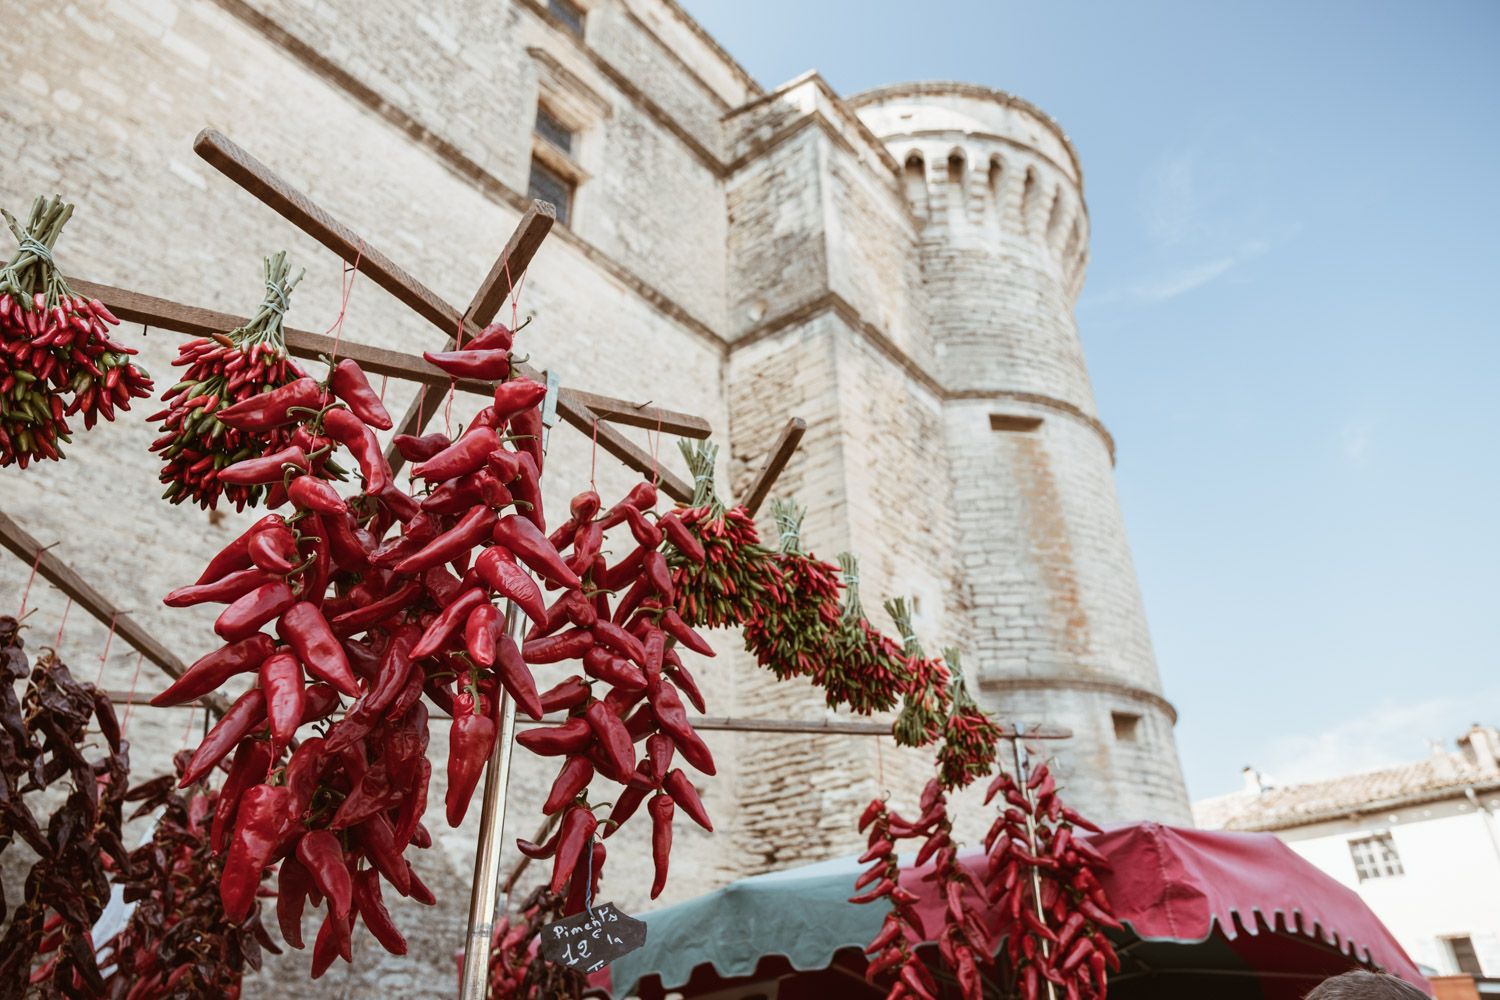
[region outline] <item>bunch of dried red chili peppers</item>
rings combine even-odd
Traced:
[[[1120,928],[1099,878],[1109,867],[1107,860],[1077,832],[1081,829],[1097,833],[1099,829],[1060,802],[1051,769],[1043,762],[1022,772],[1021,781],[1002,769],[988,789],[986,802],[1000,795],[1004,807],[984,839],[986,858],[984,876],[988,898],[999,919],[999,935],[1005,938],[1005,952],[1020,995],[1026,1000],[1044,996],[1049,982],[1055,995],[1073,998],[1105,998],[1108,972],[1120,970],[1118,958],[1105,930]]]
[[[53,248],[74,207],[57,198],[35,200],[25,226],[8,212],[2,213],[20,248],[0,272],[0,467],[15,463],[24,468],[35,459],[61,459],[61,444],[71,440],[65,417],[81,413],[86,428],[92,428],[98,417],[113,421],[115,409],[129,410],[131,399],[150,395],[152,383],[147,373],[129,359],[138,352],[113,341],[107,333],[119,320],[98,300],[86,300],[71,289],[53,262]]]
[[[663,541],[702,559],[679,511],[655,517],[656,489],[644,482],[606,512],[591,490],[574,499],[568,521],[548,538],[541,497],[543,385],[510,377],[511,332],[497,323],[458,350],[427,357],[456,378],[500,378],[494,398],[460,434],[398,435],[394,442],[423,488],[412,494],[397,488],[373,434],[391,421],[356,365],[341,361],[323,382],[304,376],[214,411],[213,418],[231,430],[278,436],[282,448],[223,466],[218,482],[266,489],[267,504],[291,509],[264,517],[216,556],[196,583],[168,594],[168,605],[227,604],[214,626],[224,645],[199,660],[154,703],[182,704],[244,673],[258,677],[195,751],[181,780],[188,785],[228,758],[232,761],[209,828],[214,849],[229,847],[219,891],[229,920],[247,915],[262,871],[279,861],[277,915],[287,942],[300,948],[303,909],[327,903],[312,955],[315,978],[340,954],[348,961],[356,917],[393,954],[407,947],[381,900],[381,885],[428,904],[434,901],[404,855],[432,841],[422,822],[429,780],[427,699],[451,715],[445,810],[450,825],[460,824],[495,744],[504,692],[534,719],[551,710],[569,713],[564,725],[525,731],[517,741],[534,752],[564,758],[547,810],[562,813],[557,837],[530,852],[554,859],[550,889],[574,912],[591,893],[606,854],[587,787],[596,775],[626,786],[602,831],[606,836],[629,817],[623,804],[650,796],[657,843],[657,892],[666,877],[672,806],[711,826],[695,788],[673,757],[712,775],[713,757],[688,722],[683,698],[703,709],[702,696],[672,643],[711,656],[710,647],[678,616]],[[326,482],[327,454],[338,445],[353,455],[364,486],[361,495],[346,501]],[[532,665],[576,660],[581,672],[539,695]],[[604,533],[617,527],[635,541],[633,550],[611,566],[604,557]],[[532,625],[521,646],[518,626],[494,602],[506,597]],[[291,749],[301,726],[312,723],[326,727]],[[637,763],[634,744],[643,739],[649,754]]]
[[[246,970],[261,968],[261,949],[281,953],[261,923],[258,903],[242,921],[231,921],[225,914],[218,889],[224,858],[211,849],[209,825],[218,811],[218,793],[199,783],[180,793],[175,775],[165,775],[132,788],[125,799],[141,803],[132,818],[160,809],[148,841],[131,853],[132,872],[116,881],[123,885],[125,903],[135,905],[127,922],[117,935],[99,944],[100,964],[107,969],[105,995],[115,1000],[173,996],[221,996],[237,999]],[[174,759],[179,773],[188,763],[185,751]]]
[[[540,885],[522,904],[514,918],[502,918],[497,924],[490,959],[490,996],[510,1000],[580,1000],[587,985],[585,977],[572,969],[542,960],[540,956],[540,932],[543,926],[555,920],[562,912],[564,899]]]
[[[150,447],[165,460],[158,478],[167,486],[162,497],[176,504],[190,499],[206,509],[215,508],[222,495],[238,509],[255,505],[268,486],[261,482],[248,482],[246,474],[224,476],[229,465],[277,453],[296,443],[309,455],[318,455],[321,446],[298,424],[281,424],[266,428],[222,421],[218,414],[305,377],[305,371],[287,356],[283,324],[290,296],[303,274],[291,275],[284,251],[263,261],[264,299],[247,324],[235,330],[182,343],[173,365],[187,368],[179,381],[162,395],[168,406],[147,419],[160,423],[161,434]],[[320,457],[319,477],[342,476],[338,467]],[[337,371],[331,385],[337,395],[341,385]]]
[[[34,665],[28,664],[16,619],[0,616],[0,854],[19,836],[38,856],[25,880],[25,893],[0,937],[0,997],[31,995],[89,997],[105,995],[90,930],[110,898],[109,868],[129,874],[131,862],[121,843],[122,804],[128,785],[128,751],[109,699],[90,684],[77,682],[52,650],[44,649]],[[66,777],[72,786],[44,823],[31,809],[34,801]],[[89,726],[95,725],[104,738],[105,753],[91,757],[83,752]],[[0,922],[7,916],[8,905],[0,892]],[[13,684],[27,678],[24,695],[18,697]]]

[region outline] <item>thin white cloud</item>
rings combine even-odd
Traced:
[[[1365,421],[1352,421],[1343,428],[1341,435],[1342,451],[1346,464],[1354,468],[1362,468],[1368,465],[1370,460],[1372,427]]]
[[[1197,151],[1190,150],[1161,157],[1143,179],[1141,209],[1148,237],[1157,246],[1165,248],[1179,246],[1197,234],[1201,228],[1196,176],[1198,159]]]
[[[1324,779],[1388,767],[1421,759],[1428,750],[1430,740],[1438,740],[1450,747],[1458,735],[1463,706],[1454,698],[1436,698],[1413,703],[1385,702],[1364,715],[1345,720],[1318,734],[1289,734],[1273,740],[1265,752],[1264,760],[1253,762],[1273,783],[1285,785]]]
[[[1187,293],[1205,285],[1226,273],[1236,265],[1237,261],[1235,257],[1224,257],[1187,267],[1166,276],[1131,286],[1130,291],[1132,297],[1140,301],[1153,303],[1167,301]]]

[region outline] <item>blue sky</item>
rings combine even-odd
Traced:
[[[1078,312],[1102,416],[1120,442],[1118,481],[1167,694],[1182,712],[1177,734],[1191,793],[1198,798],[1237,788],[1240,767],[1250,762],[1285,782],[1420,758],[1430,738],[1450,741],[1472,721],[1500,722],[1500,359],[1495,302],[1500,283],[1500,3],[1442,2],[1073,3],[688,0],[686,6],[766,86],[815,67],[843,94],[909,79],[959,79],[1003,88],[1035,102],[1059,120],[1080,149],[1092,224],[1092,264]]]

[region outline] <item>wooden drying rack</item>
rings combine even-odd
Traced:
[[[444,333],[450,345],[475,338],[514,292],[555,221],[555,209],[545,202],[533,201],[464,311],[455,308],[232,141],[213,129],[205,129],[196,138],[193,149],[201,158]],[[601,448],[632,470],[655,478],[661,491],[683,504],[692,501],[692,486],[659,467],[655,459],[610,424],[621,424],[694,439],[710,437],[710,423],[694,415],[564,387],[527,365],[517,364],[516,373],[549,383],[547,411],[593,438]],[[482,1000],[498,887],[497,871],[504,818],[504,797],[515,722],[514,703],[506,695],[501,735],[487,771],[461,997]],[[0,544],[175,680],[187,666],[122,609],[116,608],[76,570],[0,511]],[[433,386],[481,395],[492,395],[493,383],[453,378],[417,354],[390,350],[287,327],[285,337],[288,353],[307,360],[336,355],[354,360],[368,373],[419,382],[419,397],[397,425],[396,433],[420,434],[439,406],[424,406],[426,391]],[[66,280],[80,295],[101,300],[122,320],[198,338],[244,326],[245,318],[70,276]],[[889,734],[889,725],[867,722],[700,718],[692,720],[697,729],[739,732],[878,736]],[[757,513],[806,432],[805,421],[791,417],[769,450],[741,503],[752,515]],[[1021,727],[1002,727],[1006,739],[1064,739],[1072,733],[1053,726]],[[214,714],[223,714],[229,703],[213,693],[196,700]],[[404,463],[393,447],[386,449],[393,472]],[[507,892],[521,872],[519,868],[506,882]]]

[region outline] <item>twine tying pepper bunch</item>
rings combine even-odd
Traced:
[[[150,395],[153,385],[147,373],[128,359],[137,352],[110,339],[107,329],[120,322],[99,300],[87,300],[73,291],[54,264],[53,249],[74,208],[57,197],[36,200],[24,226],[7,211],[0,210],[19,247],[0,272],[0,467],[15,463],[24,468],[35,459],[62,459],[61,444],[72,441],[65,417],[82,413],[85,429],[91,429],[99,417],[113,421],[115,409],[129,410],[131,399]]]

